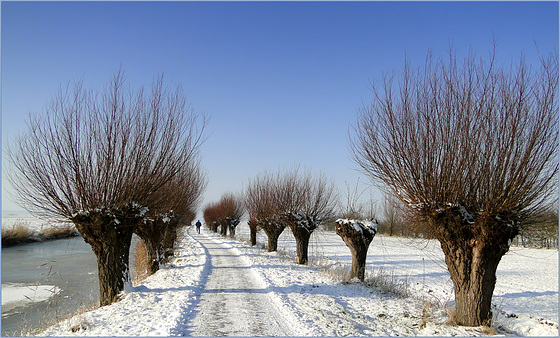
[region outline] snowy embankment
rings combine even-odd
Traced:
[[[270,298],[299,336],[365,336],[413,335],[471,336],[484,334],[482,328],[455,327],[446,323],[450,320],[445,308],[453,305],[452,284],[446,271],[441,252],[436,242],[376,236],[369,249],[366,279],[382,281],[385,290],[396,290],[401,296],[366,287],[356,282],[341,283],[341,271],[349,270],[350,254],[340,237],[331,232],[316,231],[311,237],[310,250],[311,267],[294,264],[295,242],[288,228],[279,241],[279,253],[267,253],[262,247],[267,238],[259,232],[257,247],[251,247],[244,242],[209,234],[242,256],[258,280],[268,291]],[[143,336],[182,335],[182,330],[196,315],[196,306],[210,271],[210,261],[201,245],[187,233],[181,241],[173,263],[126,292],[122,301],[102,308],[78,315],[45,331],[43,335]],[[512,248],[500,263],[494,301],[494,326],[497,334],[521,336],[558,336],[558,251]],[[248,227],[243,223],[238,227],[237,238],[248,238]]]
[[[2,213],[2,246],[7,247],[17,245],[58,239],[79,236],[78,231],[72,223],[63,223],[46,221],[40,220],[28,214],[21,212]]]

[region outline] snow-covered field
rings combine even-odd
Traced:
[[[368,256],[368,278],[390,286],[382,288],[397,290],[403,297],[366,287],[354,281],[342,282],[341,274],[348,269],[351,261],[349,251],[339,237],[331,232],[317,231],[313,234],[310,249],[311,266],[294,265],[295,244],[289,229],[285,229],[279,244],[279,253],[268,253],[262,248],[267,238],[260,232],[258,237],[259,245],[251,247],[245,242],[208,234],[243,258],[265,288],[271,300],[284,316],[284,320],[300,336],[417,336],[476,336],[485,334],[482,328],[455,327],[446,323],[450,319],[445,308],[453,306],[452,286],[437,242],[378,236],[373,239]],[[127,289],[123,300],[112,305],[78,315],[45,331],[43,335],[144,336],[179,335],[186,333],[180,330],[196,320],[198,296],[203,290],[211,270],[211,259],[200,242],[187,233],[182,240],[173,263],[147,279],[142,284]],[[512,248],[500,263],[494,299],[494,322],[495,334],[519,336],[558,336],[558,251],[533,249]],[[238,227],[238,239],[248,238],[248,227],[244,223]]]

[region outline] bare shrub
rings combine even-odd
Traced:
[[[144,241],[138,241],[136,245],[135,252],[135,273],[134,282],[140,282],[150,275],[151,263],[151,259],[149,258],[145,243]]]
[[[40,232],[40,237],[44,240],[51,240],[72,237],[79,236],[79,233],[73,224],[68,224],[64,226],[50,227],[45,229]]]
[[[28,223],[18,222],[13,225],[14,226],[8,227],[3,226],[1,230],[2,242],[2,246],[6,247],[38,240],[35,236],[35,233],[30,229]]]

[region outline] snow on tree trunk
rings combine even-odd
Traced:
[[[346,219],[338,219],[336,222],[336,232],[343,240],[350,250],[352,255],[352,263],[351,278],[357,278],[364,282],[365,276],[365,268],[368,248],[374,237],[377,232],[377,221],[364,220],[362,221]]]
[[[436,230],[434,234],[440,242],[445,259],[454,287],[456,305],[455,320],[458,325],[473,326],[490,325],[492,319],[491,304],[493,292],[495,288],[497,267],[502,257],[508,252],[511,241],[519,231],[515,221],[511,221],[511,217],[475,217],[466,211],[465,207],[454,207],[442,211],[434,215],[427,217],[428,224]],[[486,229],[486,232],[477,232],[476,229]],[[465,227],[465,223],[469,223],[470,227]],[[455,229],[464,229],[459,232]],[[475,231],[465,231],[470,229]]]
[[[228,225],[231,239],[235,237],[236,228],[240,221],[239,219],[233,219],[228,217],[227,219],[228,221]]]
[[[314,218],[307,215],[303,215],[298,213],[290,213],[285,216],[286,222],[292,231],[293,234],[296,241],[297,264],[306,264],[308,261],[308,249],[309,241],[310,237],[313,232],[318,226],[320,221]]]
[[[166,215],[160,214],[154,219],[148,219],[143,222],[135,229],[135,233],[142,239],[145,245],[148,258],[149,266],[148,273],[151,275],[158,271],[160,267],[160,263],[164,263],[166,259],[165,259],[163,247],[164,236],[170,223],[171,218]]]
[[[129,254],[132,237],[135,229],[144,217],[147,209],[134,204],[121,208],[111,209],[97,209],[93,211],[83,211],[73,215],[72,220],[85,241],[90,245],[97,258],[100,293],[100,306],[108,305],[116,301],[120,292],[124,290],[125,284],[130,282],[129,267]]]

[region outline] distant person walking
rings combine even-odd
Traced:
[[[199,233],[200,235],[200,229],[202,225],[200,221],[201,220],[197,220],[196,225],[198,235]]]

